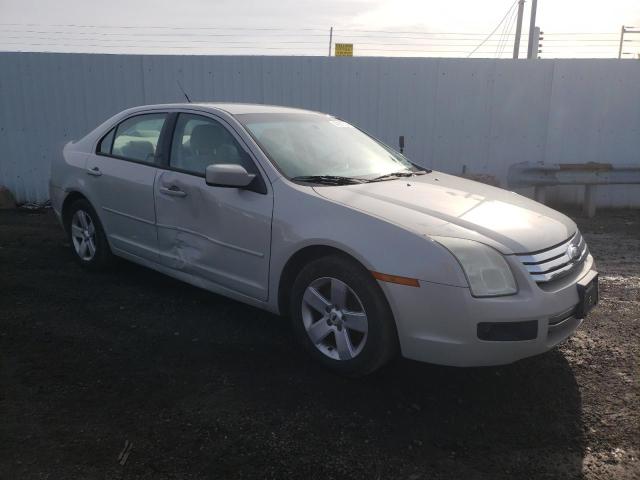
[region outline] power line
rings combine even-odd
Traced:
[[[504,21],[509,14],[513,9],[518,2],[518,0],[516,0],[507,11],[504,16],[489,35],[472,51],[467,55],[467,59],[468,58],[476,51],[491,37]]]
[[[503,29],[502,42],[498,41],[498,46],[496,50],[496,57],[500,58],[506,47],[509,38],[508,34],[510,33],[513,22],[516,19],[517,11],[518,10],[512,9],[512,12],[510,16]]]
[[[93,25],[71,24],[49,24],[27,23],[0,23],[0,26],[25,27],[61,27],[84,28],[117,29],[135,29],[139,30],[143,29],[164,30],[206,30],[231,31],[292,32],[321,32],[320,35],[326,36],[326,26],[312,28],[254,27],[227,27],[195,26],[169,26],[147,25]],[[392,34],[423,35],[457,35],[483,37],[486,34],[479,32],[437,32],[424,30],[420,31],[382,30],[368,30],[337,27],[334,31],[344,32]],[[556,32],[555,35],[618,35],[611,32]]]
[[[468,47],[476,45],[469,43],[413,43],[409,44],[405,43],[373,42],[363,42],[358,44],[358,47],[367,46],[373,47],[378,46],[389,47],[389,46],[412,47],[423,49],[431,47]],[[206,40],[190,39],[181,41],[182,44],[196,44],[200,43],[214,47],[220,45],[235,45],[254,46],[259,49],[263,44],[254,40],[225,40],[213,42]],[[87,39],[82,38],[53,36],[32,36],[28,37],[18,36],[5,36],[4,39],[9,40],[21,40],[25,42],[36,40],[41,40],[53,42],[57,41],[72,42],[83,42]],[[283,40],[281,41],[270,42],[270,45],[320,45],[324,42],[318,41],[290,40]],[[615,45],[588,45],[572,44],[570,45],[549,45],[549,49],[576,48],[611,48]],[[501,40],[496,40],[494,44],[486,44],[480,48],[491,49],[497,47],[496,53],[502,54],[507,45]],[[155,44],[170,44],[176,46],[176,40],[154,39],[142,45],[135,45],[141,48]],[[137,39],[131,38],[118,38],[116,39],[110,39],[110,42],[126,42],[135,43]]]
[[[34,46],[67,47],[89,47],[112,48],[127,48],[131,49],[150,48],[175,49],[179,50],[184,49],[195,49],[202,50],[203,47],[185,46],[169,46],[171,47],[159,46],[142,47],[135,45],[106,45],[84,44],[68,44],[46,43],[35,43],[27,44],[14,42],[10,42],[9,45]],[[431,50],[427,52],[421,49],[416,50],[398,49],[372,48],[359,48],[358,51],[371,52],[387,52],[424,53],[466,53],[468,50]],[[283,47],[257,47],[259,48],[240,46],[230,46],[224,48],[230,48],[245,49],[250,48],[260,50],[289,50],[289,48]],[[594,54],[605,55],[606,52],[581,52],[580,55],[587,55]],[[324,51],[325,45],[321,45],[317,48]],[[601,58],[612,58],[611,56]]]
[[[175,50],[202,50],[206,47],[186,46],[155,46],[90,44],[84,43],[80,44],[58,43],[31,43],[27,44],[19,42],[7,42],[6,45],[19,45],[23,47],[70,47],[79,48],[86,47],[110,49],[114,48],[123,49],[150,49],[159,48],[165,51],[174,49]],[[373,48],[361,47],[357,51],[366,53],[387,52],[395,52],[415,54],[421,58],[426,53],[430,54],[439,53],[451,54],[460,53],[466,53],[468,50],[430,50],[426,52],[422,49],[415,50],[405,49]],[[308,47],[271,47],[263,46],[259,47],[247,46],[227,46],[224,48],[235,49],[247,49],[273,51],[289,50],[298,48],[308,50]],[[578,54],[571,54],[570,57],[588,56],[590,58],[612,58],[612,55],[606,55],[606,52],[581,52]],[[317,50],[324,50],[325,45],[319,45]],[[302,55],[320,55],[312,53],[307,54],[303,53]],[[219,53],[217,54],[224,56],[229,54]],[[20,49],[16,51],[25,51]]]
[[[76,36],[74,32],[56,33],[42,32],[42,34],[37,34],[5,35],[8,33],[18,33],[16,32],[0,32],[0,36],[4,35],[5,38],[18,39],[20,38],[29,39],[46,37],[51,39],[64,38],[57,35]],[[460,44],[460,42],[468,42],[472,40],[466,39],[451,40],[445,39],[434,39],[430,40],[423,40],[409,43],[413,45],[427,45],[432,44],[436,45],[451,44]],[[213,42],[210,40],[204,40],[191,37],[184,39],[179,38],[175,39],[153,38],[147,40],[153,42],[174,42],[178,40],[186,42]],[[250,42],[259,43],[263,40],[252,40],[247,36],[241,37],[237,40],[215,40],[214,43],[244,43]],[[376,41],[378,39],[371,39],[367,41],[359,42],[359,44],[364,44],[405,45],[409,42],[401,42],[391,43],[387,40]],[[323,42],[320,40],[315,40],[311,41],[307,40],[269,40],[275,43],[312,43]],[[110,38],[107,41],[139,41],[135,36],[127,36],[126,37]],[[487,44],[492,44],[500,43],[499,40],[488,40]],[[82,36],[80,37],[75,37],[75,39],[85,41],[87,37]],[[475,43],[467,43],[467,45],[475,46]],[[95,40],[103,40],[96,37]]]
[[[250,27],[191,27],[148,25],[105,25],[0,23],[0,45],[22,45],[29,48],[38,46],[79,48],[86,47],[128,50],[162,49],[173,50],[187,49],[205,51],[230,49],[264,51],[315,51],[316,46],[321,48],[327,35],[325,27],[312,28]],[[476,47],[466,57],[478,53],[489,57],[492,50],[495,56],[501,58],[508,42],[515,36],[511,32],[518,0],[515,0],[505,15],[489,35],[470,32],[443,32],[388,30],[367,30],[347,27],[334,29],[334,33],[343,41],[356,43],[356,52],[393,52],[415,54],[427,54],[446,53],[453,55],[467,52],[466,47]],[[545,32],[545,51],[556,55],[575,56],[592,54],[605,55],[619,44],[618,34],[607,32]],[[625,39],[625,45],[632,50],[640,45],[639,39]]]
[[[496,49],[495,53],[497,58],[498,57],[498,53],[500,49],[500,47],[503,41],[507,38],[505,35],[507,32],[507,27],[510,22],[511,17],[509,17],[509,21],[505,22],[500,35],[498,36],[498,40]]]
[[[39,27],[64,27],[87,28],[102,28],[125,29],[156,29],[179,30],[205,30],[252,31],[286,31],[293,30],[289,28],[273,27],[221,27],[199,26],[169,26],[147,25],[93,25],[71,24],[55,24],[21,23],[0,23],[0,26],[16,26]],[[325,31],[326,27],[320,27],[316,28],[297,28],[294,30],[303,31]]]
[[[43,35],[77,35],[85,38],[91,36],[96,40],[100,37],[109,37],[109,41],[134,40],[135,37],[144,36],[152,41],[165,42],[172,42],[176,40],[162,40],[151,37],[176,37],[180,39],[188,37],[190,41],[199,42],[194,38],[239,38],[243,40],[247,38],[261,38],[245,35],[241,36],[233,34],[195,34],[191,35],[169,34],[118,33],[88,32],[54,31],[28,31],[22,32],[15,30],[4,30],[0,35],[16,33],[20,36],[10,36],[4,37],[13,39],[22,38],[39,38]],[[618,44],[618,39],[595,39],[569,38],[549,38],[547,33],[545,42],[577,46],[581,43],[598,44]],[[445,38],[415,39],[411,38],[413,45],[445,44],[453,43],[462,46],[461,42],[473,40],[466,38]],[[359,44],[372,43],[392,44],[389,40],[401,40],[395,37],[388,38],[371,36]],[[510,34],[506,33],[497,39],[487,39],[484,44],[494,44],[500,48]],[[317,35],[299,36],[288,34],[284,37],[315,38],[326,38],[326,35]],[[278,40],[277,43],[309,43],[303,40]],[[630,42],[638,42],[640,39],[625,39],[625,43]],[[341,39],[351,38],[343,35]],[[505,24],[505,28],[510,28],[509,24]],[[235,43],[240,40],[230,40]],[[472,47],[476,44],[468,44]],[[117,37],[112,38],[112,34]]]
[[[157,48],[168,49],[166,48],[185,49],[202,49],[207,47],[197,46],[171,45],[127,45],[89,44],[85,43],[77,44],[71,44],[65,43],[61,44],[57,43],[35,43],[13,42],[6,42],[5,45],[43,46],[78,47],[120,48],[135,48],[140,49]],[[249,46],[227,45],[224,48],[271,50],[306,49],[310,47],[298,47],[294,46],[288,47],[278,47],[260,46],[256,47],[255,45]]]
[[[246,34],[228,33],[161,33],[139,32],[129,32],[125,33],[117,32],[96,32],[53,30],[5,30],[2,32],[11,33],[61,34],[87,35],[98,36],[136,36],[153,37],[158,36],[181,37],[229,37],[246,36]],[[286,34],[273,34],[268,36],[294,36],[317,37],[326,37],[326,34],[311,34],[290,33]],[[264,36],[263,34],[254,36]]]
[[[40,36],[30,37],[10,36],[4,38],[15,40],[19,39],[32,40],[32,39],[39,40],[46,40],[53,41],[57,40],[66,41],[83,41],[84,39],[69,37],[44,37]],[[213,44],[208,40],[188,40],[187,43],[205,43],[214,46],[220,44],[242,44],[261,45],[255,41],[245,41],[241,40],[229,41],[217,41]],[[319,41],[284,41],[270,42],[274,44],[308,44],[319,45],[323,42]],[[167,43],[174,44],[175,40],[154,39],[153,42],[160,43]],[[117,41],[128,42],[135,41],[130,38],[119,38],[117,39],[110,39],[111,42]],[[143,47],[147,45],[147,44],[140,46]]]

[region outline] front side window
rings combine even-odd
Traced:
[[[244,150],[238,143],[230,132],[220,123],[210,118],[199,115],[180,113],[176,125],[171,149],[170,166],[175,169],[199,175],[204,175],[207,166],[214,164],[240,164],[250,172],[256,170],[252,162]]]
[[[112,151],[112,155],[126,159],[140,162],[152,164],[156,162],[156,155],[159,138],[167,116],[163,113],[161,114],[145,114],[132,117],[124,121],[117,126],[113,143]]]
[[[273,163],[289,178],[312,176],[336,176],[357,178],[365,180],[397,172],[412,172],[419,170],[401,154],[396,152],[349,124],[330,116],[319,114],[263,113],[265,114],[243,114],[235,116],[251,134]]]

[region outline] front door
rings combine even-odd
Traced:
[[[214,163],[243,165],[249,172],[260,175],[258,169],[235,135],[220,122],[209,117],[180,112],[176,122],[167,170],[158,170],[154,191],[156,206],[158,241],[161,262],[169,267],[210,281],[220,286],[257,299],[266,300],[268,292],[268,277],[273,203],[271,190],[264,193],[244,189],[209,186],[205,181],[205,168]]]

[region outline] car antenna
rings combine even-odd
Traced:
[[[176,80],[179,87],[186,99],[188,103],[192,103],[189,97],[184,89],[180,83],[180,81],[178,80]]]

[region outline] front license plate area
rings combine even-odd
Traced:
[[[576,317],[584,319],[590,311],[599,302],[599,292],[598,275],[596,274],[587,284],[578,284],[577,287],[580,301],[577,307],[576,313]]]

